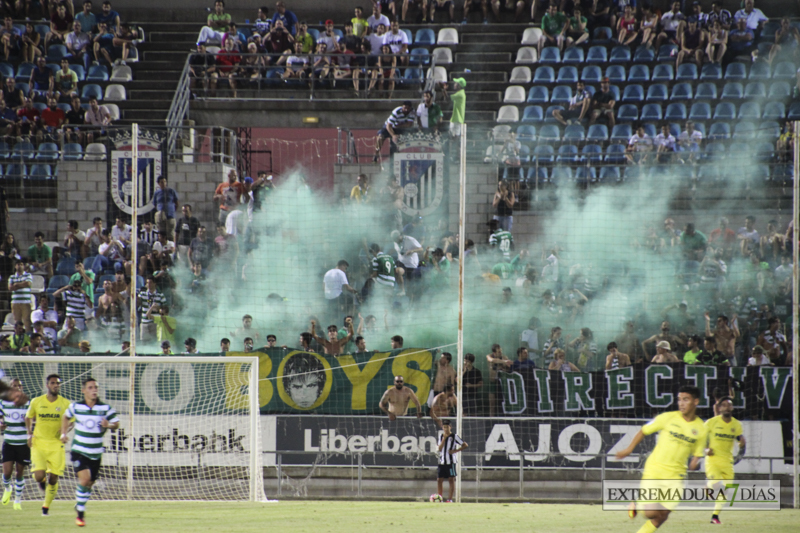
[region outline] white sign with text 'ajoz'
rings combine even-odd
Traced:
[[[640,511],[651,509],[713,511],[721,503],[723,511],[773,511],[780,510],[780,482],[776,480],[681,480],[677,479],[657,480],[644,479],[639,481],[603,480],[603,510],[630,510],[634,508]]]

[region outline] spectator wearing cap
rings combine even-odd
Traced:
[[[224,11],[224,0],[216,0],[214,7],[214,11],[209,14],[207,18],[207,25],[202,28],[197,39],[197,43],[206,43],[210,41],[217,42],[221,42],[225,34],[228,30],[231,22],[231,15]]]
[[[666,341],[659,341],[656,345],[656,354],[653,358],[651,362],[654,364],[663,363],[676,363],[681,361],[671,352],[670,342]]]
[[[734,18],[737,21],[743,18],[746,22],[746,28],[754,32],[755,36],[759,38],[765,22],[769,20],[760,9],[754,8],[754,0],[744,0],[744,9],[741,9],[735,13]]]
[[[685,60],[691,60],[697,63],[698,67],[702,66],[706,44],[706,34],[699,26],[699,21],[695,16],[691,16],[688,20],[687,27],[682,33],[680,41],[680,47],[676,62],[676,68],[680,66]]]
[[[81,340],[78,344],[78,348],[80,353],[90,353],[91,351],[92,346],[89,340]]]
[[[461,125],[465,123],[466,95],[465,90],[467,83],[465,79],[460,77],[453,79],[449,88],[454,92],[449,95],[447,83],[442,85],[442,96],[451,100],[453,107],[452,114],[450,120],[450,135],[455,138],[461,136]]]
[[[398,136],[404,130],[408,130],[414,128],[416,124],[416,115],[413,105],[411,101],[404,101],[402,106],[395,108],[379,132],[376,139],[375,154],[373,158],[373,162],[377,162],[384,141],[389,137],[393,145],[397,144]]]
[[[331,53],[338,49],[339,36],[334,31],[334,22],[331,18],[325,21],[325,30],[319,36],[317,40],[317,45],[322,44],[326,44],[326,50]]]
[[[157,179],[158,188],[155,193],[153,201],[156,209],[155,221],[158,227],[160,233],[165,234],[169,240],[173,240],[176,224],[175,216],[178,206],[178,196],[176,191],[167,185],[167,178],[162,175]]]
[[[614,108],[616,103],[614,95],[610,89],[610,85],[609,78],[602,78],[600,90],[596,91],[591,100],[592,112],[590,118],[590,124],[594,124],[600,116],[605,116],[610,130],[615,124]]]
[[[170,341],[166,340],[165,340],[161,342],[161,353],[158,355],[163,355],[167,356],[174,355],[171,349],[171,345]]]
[[[391,23],[391,30],[385,34],[383,43],[390,46],[392,53],[399,56],[398,61],[403,66],[408,66],[409,59],[408,55],[409,39],[406,33],[400,30],[399,22],[396,20]]]
[[[763,347],[756,345],[752,351],[752,356],[748,360],[747,366],[773,366],[773,363],[765,353]]]
[[[277,21],[281,21],[286,30],[293,36],[296,34],[296,28],[298,20],[296,15],[292,12],[286,9],[286,4],[282,1],[278,1],[276,4],[276,10],[272,18],[273,27]]]

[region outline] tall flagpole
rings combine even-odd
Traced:
[[[798,241],[800,241],[800,186],[797,181],[800,177],[800,149],[795,141],[794,145],[793,162],[793,230],[791,234],[793,254],[792,325],[792,371],[793,393],[792,407],[793,457],[793,505],[795,509],[800,508],[800,451],[798,447],[798,439],[800,435],[800,426],[798,409],[799,405],[800,387],[798,383],[798,373],[800,354],[800,340],[798,336],[798,324],[800,311],[798,307],[800,303],[799,290],[800,274],[800,254]],[[793,125],[795,134],[800,131],[800,121],[794,121]]]
[[[130,338],[130,357],[136,357],[136,338],[137,324],[136,301],[137,260],[138,254],[138,215],[139,189],[140,184],[138,168],[138,150],[139,130],[138,123],[132,124],[131,147],[131,202],[132,206],[131,223],[131,277],[129,322]],[[134,395],[135,387],[135,360],[131,359],[129,367],[129,393],[128,410],[129,426],[128,430],[131,436],[131,442],[128,452],[127,491],[129,500],[133,500],[134,449],[135,399]]]
[[[466,124],[461,124],[459,168],[460,183],[459,188],[459,245],[458,315],[457,360],[457,405],[456,432],[464,438],[463,421],[463,400],[462,396],[463,386],[463,332],[464,310],[464,263],[466,192]],[[456,494],[455,501],[461,503],[462,481],[462,472],[463,456],[456,462]]]

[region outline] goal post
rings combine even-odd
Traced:
[[[57,373],[62,381],[60,394],[71,401],[82,400],[82,382],[90,376],[98,381],[100,400],[111,405],[119,414],[121,424],[119,430],[105,433],[103,465],[95,496],[100,500],[224,501],[264,501],[261,434],[258,392],[259,388],[259,357],[210,357],[17,356],[0,356],[0,367],[7,378],[19,378],[27,395],[32,399],[46,392],[45,377]],[[75,477],[71,470],[68,445],[66,451],[68,458],[63,483],[74,489]],[[134,409],[129,408],[128,397],[133,391]],[[66,499],[72,490],[62,490],[58,494]]]

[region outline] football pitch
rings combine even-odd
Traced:
[[[136,502],[90,502],[87,506],[85,530],[101,531],[105,533],[228,532],[249,532],[280,531],[324,533],[347,533],[385,531],[427,531],[443,528],[461,533],[513,532],[517,531],[551,533],[636,532],[642,524],[643,518],[629,519],[626,512],[605,512],[597,505],[489,503],[442,504],[428,503],[332,501],[280,501],[276,503]],[[709,524],[710,512],[675,512],[658,533],[675,532],[696,533],[704,531],[719,531],[748,533],[766,531],[787,532],[800,530],[800,511],[784,510],[776,512],[722,512],[722,527]],[[73,504],[65,501],[55,501],[48,518],[40,516],[40,503],[25,501],[22,511],[13,511],[10,506],[0,507],[0,522],[4,531],[59,531],[75,529]]]

